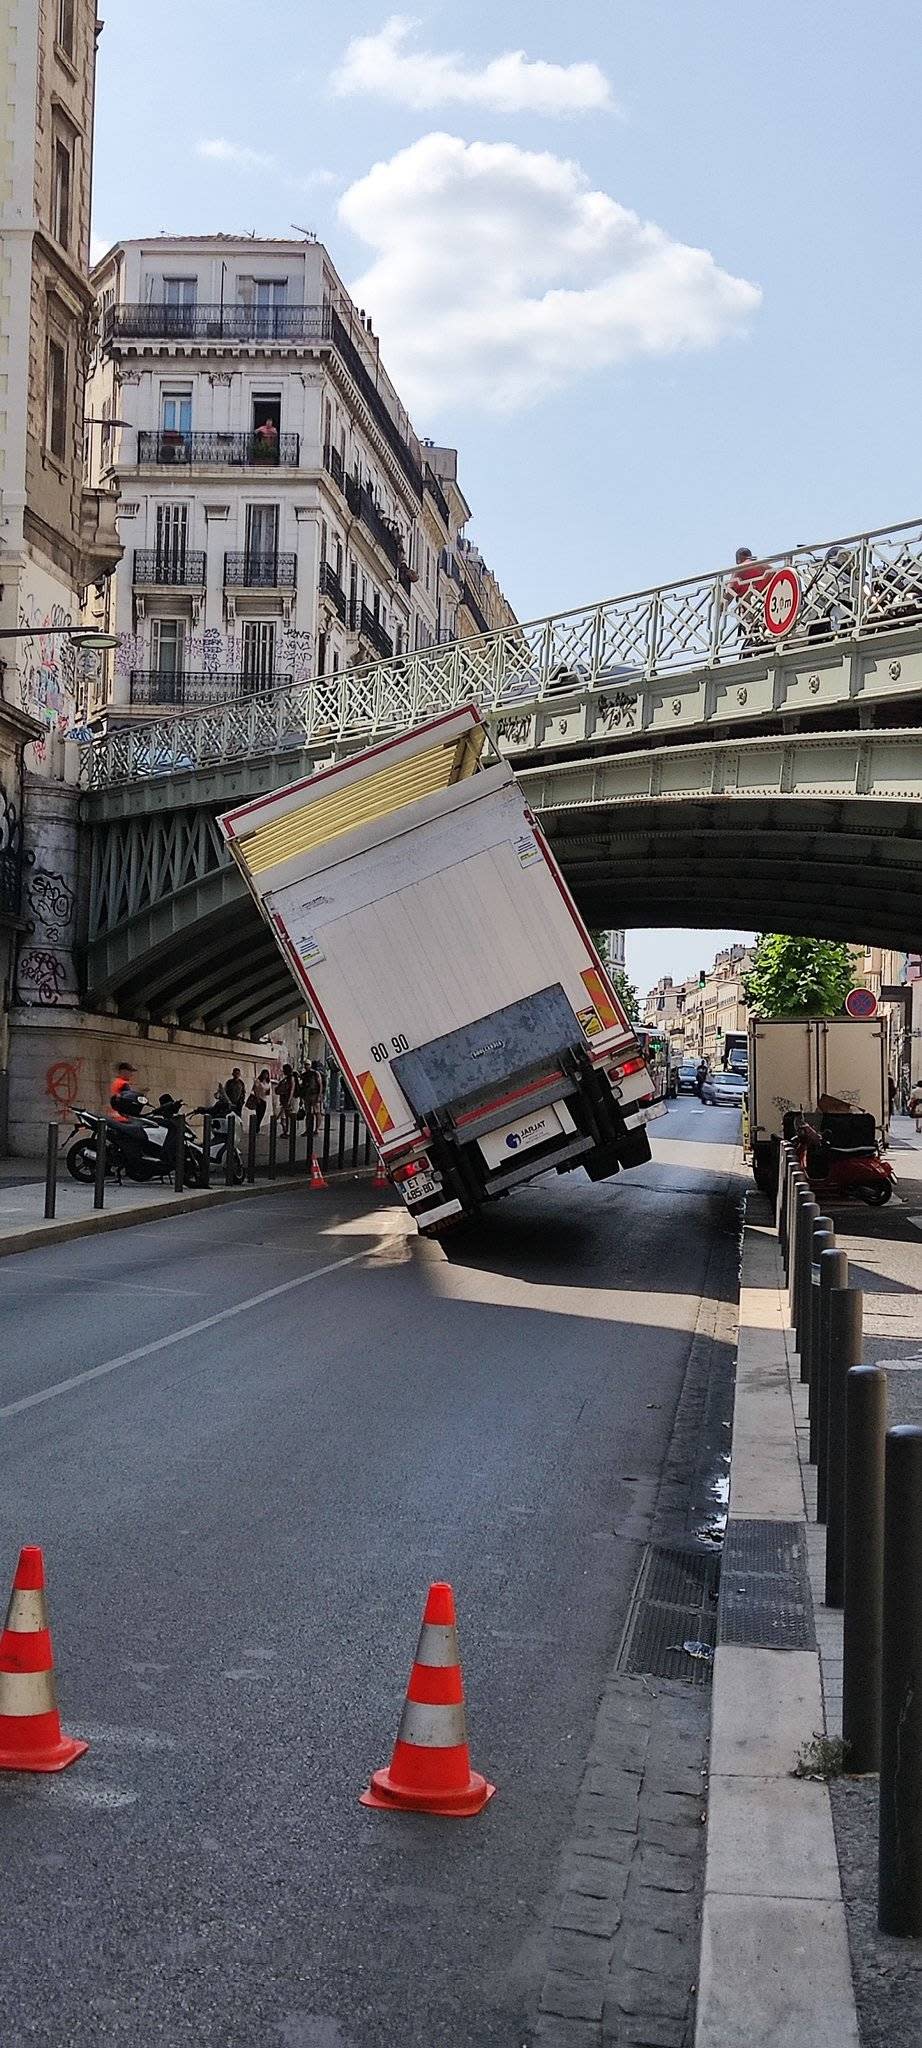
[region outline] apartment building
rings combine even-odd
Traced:
[[[685,986],[674,983],[673,976],[663,975],[645,997],[643,1005],[643,1023],[647,1028],[663,1032],[668,1037],[671,1046],[677,1055],[681,1055],[685,1040],[685,1021],[684,1016]]]
[[[219,235],[119,242],[93,272],[99,333],[90,382],[88,461],[93,479],[118,482],[125,558],[114,579],[106,624],[119,646],[100,679],[99,702],[121,718],[171,706],[205,704],[407,653],[453,635],[458,610],[444,562],[461,550],[470,510],[457,484],[457,452],[420,441],[382,362],[369,315],[354,306],[324,247],[314,240],[261,240]]]
[[[718,951],[710,968],[702,968],[698,975],[676,984],[671,976],[663,976],[644,999],[644,1023],[667,1031],[675,1057],[706,1059],[713,1065],[719,1065],[728,1033],[747,1030],[749,1013],[743,995],[743,980],[751,964],[751,951],[741,943]]]

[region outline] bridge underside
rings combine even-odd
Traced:
[[[917,949],[922,937],[922,806],[907,800],[756,798],[734,796],[541,809],[542,821],[586,919],[595,927],[678,927],[766,929]],[[296,1014],[303,1002],[235,868],[225,863],[92,941],[85,966],[90,1002],[115,1002],[121,1013],[258,1036]]]

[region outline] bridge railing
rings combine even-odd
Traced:
[[[797,571],[802,591],[800,611],[784,647],[829,643],[922,622],[922,521],[808,546],[550,617],[297,683],[238,701],[228,688],[227,701],[193,715],[114,729],[82,747],[81,774],[84,787],[96,789],[217,762],[399,729],[468,700],[488,711],[552,700],[561,694],[625,685],[644,691],[681,674],[768,654],[772,647],[761,616],[765,584],[774,568],[790,565]]]

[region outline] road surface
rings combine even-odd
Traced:
[[[3,2048],[131,2042],[240,2048],[520,2048],[541,1970],[542,1908],[568,1830],[603,1678],[613,1664],[641,1552],[631,1515],[658,1478],[702,1300],[732,1283],[727,1197],[739,1180],[735,1114],[681,1101],[658,1126],[655,1164],[592,1189],[580,1175],[533,1184],[444,1248],[410,1238],[400,1207],[352,1183],[322,1195],[296,1191],[5,1260],[1,1265],[0,1573],[11,1576],[20,1543],[44,1545],[64,1725],[91,1738],[90,1754],[58,1779],[1,1776]],[[450,1578],[458,1601],[473,1760],[500,1789],[479,1819],[450,1823],[367,1812],[357,1801],[372,1769],[388,1762],[427,1585]]]

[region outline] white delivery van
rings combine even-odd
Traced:
[[[584,1167],[593,1180],[650,1158],[645,1122],[661,1110],[636,1039],[556,863],[507,762],[495,754],[476,709],[466,706],[228,813],[219,820],[227,843],[332,1049],[390,1174],[422,1230],[432,1232],[544,1171]]]
[[[832,1097],[874,1116],[879,1143],[886,1143],[888,1120],[886,1024],[880,1019],[835,1019],[781,1020],[749,1020],[749,1105],[753,1174],[758,1185],[770,1193],[775,1188],[784,1116],[790,1111],[816,1109],[822,1097]]]

